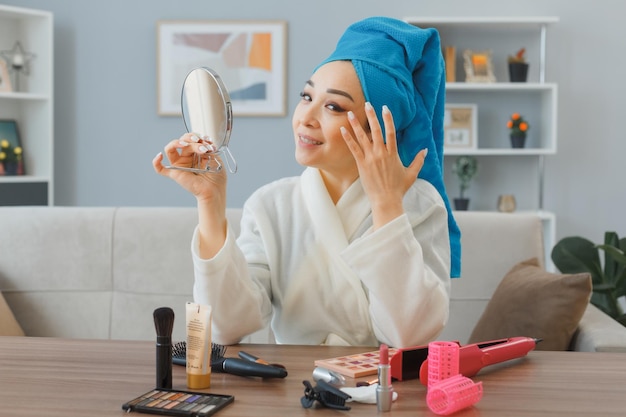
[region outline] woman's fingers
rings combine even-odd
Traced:
[[[385,128],[386,139],[385,141],[387,150],[393,154],[397,153],[397,149],[396,134],[395,126],[392,114],[387,105],[383,105],[382,112],[383,121]]]
[[[167,175],[162,171],[166,170],[162,163],[163,158],[163,154],[164,153],[160,152],[153,158],[152,163],[153,167],[158,174],[163,175]]]
[[[169,161],[172,166],[185,167],[191,167],[194,161],[199,155],[201,160],[206,160],[210,154],[216,151],[215,147],[211,142],[206,139],[202,139],[197,135],[193,133],[186,133],[179,138],[171,141],[164,147],[164,155]]]

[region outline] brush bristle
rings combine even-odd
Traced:
[[[224,357],[226,350],[226,346],[217,344],[216,343],[212,343],[211,345],[212,349],[211,354],[211,362],[213,362],[221,359]]]
[[[181,341],[174,344],[172,353],[174,357],[181,357],[185,358],[186,356],[186,343],[185,341]]]
[[[172,353],[173,358],[176,359],[175,363],[183,365],[186,360],[186,341],[181,341],[174,344],[173,348]],[[226,351],[226,346],[214,343],[211,343],[211,362],[213,362],[223,358]]]
[[[173,329],[175,315],[173,310],[168,307],[162,307],[155,309],[153,315],[157,336],[162,337],[171,337]]]

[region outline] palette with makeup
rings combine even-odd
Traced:
[[[234,396],[217,394],[173,390],[167,389],[154,389],[122,405],[122,409],[128,412],[133,411],[143,413],[147,413],[165,415],[191,417],[203,417],[210,416],[234,401]]]
[[[379,362],[379,350],[327,359],[321,359],[314,362],[316,366],[329,369],[351,378],[358,378],[371,375],[376,375]],[[398,350],[394,348],[389,348],[389,355],[390,357]]]

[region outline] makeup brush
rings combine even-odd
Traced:
[[[156,346],[156,389],[172,389],[172,345],[171,338],[175,316],[173,310],[168,307],[162,307],[154,310],[153,315],[157,335]]]

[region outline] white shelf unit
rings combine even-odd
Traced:
[[[51,12],[10,6],[0,5],[0,51],[10,51],[18,41],[25,51],[34,54],[30,64],[30,75],[20,74],[19,91],[15,91],[15,83],[13,83],[14,92],[0,92],[0,119],[16,120],[24,157],[25,175],[15,176],[0,176],[0,205],[53,205],[54,142],[53,125],[53,16]]]
[[[555,215],[544,208],[543,201],[544,177],[544,158],[557,152],[558,85],[548,81],[546,76],[547,44],[548,27],[558,22],[558,17],[408,17],[403,20],[422,28],[436,28],[440,34],[442,47],[451,46],[456,47],[456,82],[446,83],[446,102],[453,104],[477,104],[477,147],[467,149],[444,149],[445,158],[444,171],[446,186],[451,197],[455,196],[458,184],[451,170],[456,155],[472,155],[477,157],[479,164],[478,173],[467,192],[470,199],[470,210],[476,202],[477,210],[496,210],[498,194],[512,194],[516,197],[518,211],[535,211],[542,218],[544,226],[546,258],[547,266],[551,270],[550,253],[555,237]],[[496,83],[465,82],[463,51],[468,49],[474,51],[490,51]],[[512,149],[506,124],[513,112],[519,112],[530,124],[525,147],[520,149]],[[507,56],[513,55],[522,47],[526,48],[526,58],[529,65],[528,83],[509,82]]]

